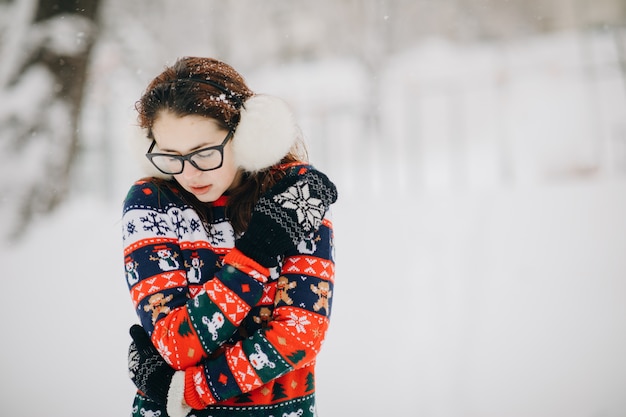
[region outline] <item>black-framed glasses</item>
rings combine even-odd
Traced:
[[[160,153],[151,153],[157,143],[154,139],[146,155],[146,156],[156,168],[164,174],[175,175],[182,173],[184,169],[184,162],[187,161],[198,170],[205,171],[215,170],[221,167],[223,163],[223,154],[224,148],[227,143],[233,136],[234,132],[231,130],[220,145],[200,149],[185,155],[179,155]]]

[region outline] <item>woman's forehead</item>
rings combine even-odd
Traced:
[[[206,117],[198,115],[188,115],[180,116],[168,111],[160,113],[153,124],[152,131],[154,139],[157,142],[157,146],[163,151],[186,152],[200,148],[198,147],[217,145],[222,142],[227,131],[216,120]]]

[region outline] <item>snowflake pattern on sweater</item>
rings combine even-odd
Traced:
[[[184,372],[185,388],[184,399],[193,409],[188,416],[254,415],[263,416],[314,415],[314,364],[328,327],[331,312],[334,272],[332,224],[328,212],[308,221],[316,226],[298,246],[298,250],[283,257],[278,268],[269,271],[234,249],[235,233],[225,214],[226,198],[221,198],[211,206],[211,223],[205,226],[195,210],[185,202],[180,193],[145,179],[132,186],[125,201],[123,221],[125,277],[138,317],[160,353],[171,366]],[[167,416],[167,410],[137,393],[132,414],[138,416],[152,415]],[[300,188],[306,197],[308,184]]]

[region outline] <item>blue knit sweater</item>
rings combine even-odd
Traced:
[[[330,318],[334,278],[333,231],[328,212],[318,230],[303,240],[295,252],[283,254],[279,267],[267,272],[269,279],[259,279],[259,267],[234,248],[235,232],[225,214],[227,202],[225,197],[208,206],[210,222],[203,221],[175,187],[158,186],[154,180],[142,180],[132,186],[124,202],[123,227],[126,280],[139,319],[164,359],[177,370],[177,377],[184,385],[185,412],[196,417],[245,416],[315,416],[315,360],[323,342]],[[133,417],[168,417],[167,408],[154,403],[138,392],[133,405]]]

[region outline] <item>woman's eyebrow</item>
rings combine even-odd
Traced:
[[[195,151],[200,149],[214,146],[218,146],[218,144],[212,144],[209,142],[204,142],[204,143],[193,148],[184,153],[185,154],[191,153]],[[161,148],[159,146],[159,149],[163,152],[173,153],[182,154],[184,154],[177,150]],[[157,146],[158,148],[158,144],[157,142]]]

